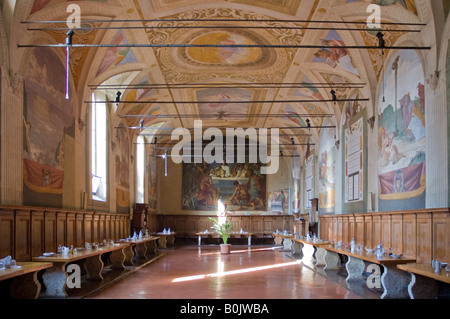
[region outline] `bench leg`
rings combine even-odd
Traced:
[[[168,245],[173,246],[175,242],[175,235],[170,235],[169,237],[168,235],[167,241]]]
[[[397,268],[395,264],[393,265],[383,265],[384,271],[381,277],[381,281],[384,291],[380,299],[408,299],[409,297],[407,289],[408,285],[410,282],[410,274]]]
[[[54,263],[52,267],[47,269],[43,275],[43,282],[46,288],[45,295],[51,297],[67,297],[68,295],[66,291],[66,284],[68,276],[65,270],[66,264]]]
[[[312,261],[314,261],[315,258],[314,257],[315,248],[312,246],[307,244],[303,246],[302,252],[304,256],[304,258],[306,257],[308,259]]]
[[[411,273],[411,281],[408,287],[408,292],[411,299],[436,299],[438,294],[438,287],[434,279]]]
[[[297,258],[302,259],[303,257],[303,251],[302,253],[303,247],[304,245],[302,243],[294,241],[292,244],[292,255],[296,256]]]
[[[363,260],[351,256],[350,255],[346,264],[346,268],[348,275],[346,279],[347,282],[351,280],[360,279],[362,278],[362,275],[365,269],[365,264]]]
[[[339,263],[340,259],[338,254],[334,252],[326,250],[325,261],[325,265],[324,270],[337,270],[338,268]]]
[[[327,252],[326,250],[320,247],[317,247],[316,256],[316,261],[315,266],[324,266],[326,265],[325,261],[325,257]]]

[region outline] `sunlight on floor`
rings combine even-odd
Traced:
[[[231,271],[223,271],[223,262],[218,262],[218,272],[214,273],[189,276],[176,278],[171,281],[174,283],[188,281],[210,278],[234,275],[252,272],[277,268],[290,266],[294,265],[298,265],[302,262],[299,260],[293,262],[276,264],[249,268],[233,270]]]

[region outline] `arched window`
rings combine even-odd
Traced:
[[[92,199],[99,201],[106,202],[107,198],[107,107],[105,103],[96,103],[96,96],[92,92],[91,128],[91,181]]]

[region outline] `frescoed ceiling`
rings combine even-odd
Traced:
[[[143,121],[146,128],[164,121],[165,126],[192,128],[195,119],[204,119],[204,127],[306,127],[307,119],[314,128],[302,137],[301,130],[283,130],[282,135],[289,141],[291,136],[299,143],[305,143],[311,137],[317,140],[328,114],[334,124],[340,125],[345,102],[332,103],[330,92],[333,88],[338,99],[347,99],[353,96],[372,98],[382,73],[383,56],[380,49],[346,49],[345,46],[378,46],[378,38],[374,32],[368,32],[363,22],[368,15],[367,7],[371,2],[382,5],[382,22],[402,22],[421,23],[417,9],[412,1],[306,0],[132,0],[125,1],[106,0],[86,1],[36,0],[28,6],[30,21],[67,19],[66,5],[73,3],[80,5],[82,21],[92,21],[83,24],[84,30],[75,30],[74,43],[106,45],[102,47],[73,49],[70,54],[72,79],[79,96],[86,96],[93,88],[107,84],[109,88],[103,90],[111,102],[121,90],[121,101],[138,103],[121,103],[114,112],[130,129],[130,134],[139,134],[133,129]],[[383,27],[386,46],[393,46],[410,34],[413,26],[389,24]],[[44,32],[58,43],[65,43],[65,30],[34,31],[35,35]],[[146,47],[119,47],[124,44],[149,45]],[[61,22],[44,26],[48,28],[61,27]],[[361,83],[358,89],[351,88],[352,83]],[[171,47],[170,44],[185,44],[185,47]],[[288,84],[303,84],[298,88]],[[128,21],[119,23],[109,20]],[[342,23],[331,23],[326,21],[338,21]]]

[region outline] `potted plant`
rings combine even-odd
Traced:
[[[224,243],[220,245],[221,253],[224,254],[229,254],[231,246],[228,242],[228,238],[229,238],[232,232],[232,223],[225,220],[225,221],[221,222],[216,218],[212,217],[208,218],[213,222],[213,226],[210,228],[213,228],[219,235],[222,239]]]

